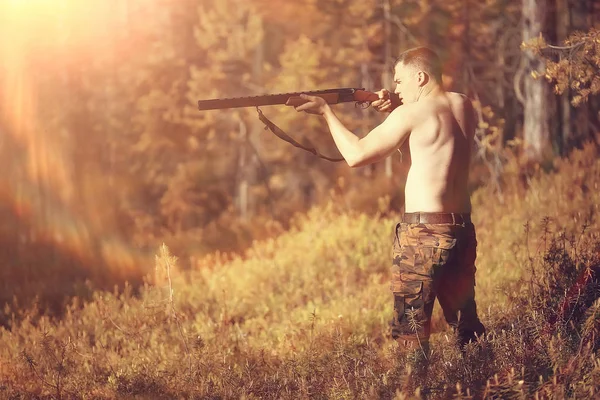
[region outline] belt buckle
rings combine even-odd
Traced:
[[[455,213],[451,213],[452,219],[452,224],[455,225],[456,225],[456,222]]]

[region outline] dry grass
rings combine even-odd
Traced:
[[[387,322],[393,312],[388,285],[393,218],[377,218],[341,210],[333,204],[299,217],[290,231],[272,240],[257,243],[246,254],[224,262],[210,256],[190,271],[181,271],[166,248],[161,248],[156,261],[156,274],[141,288],[127,287],[122,293],[98,291],[86,305],[75,299],[61,319],[52,319],[33,310],[6,310],[14,316],[9,328],[0,331],[0,398],[330,398],[334,399],[357,398],[591,398],[600,394],[600,334],[599,239],[600,167],[597,150],[591,146],[573,153],[569,160],[557,162],[552,172],[537,171],[527,178],[509,171],[504,178],[504,203],[490,189],[482,188],[473,194],[474,218],[479,237],[477,295],[481,317],[490,335],[467,348],[464,355],[456,348],[454,336],[436,310],[428,369],[421,349],[406,351],[386,336]]]

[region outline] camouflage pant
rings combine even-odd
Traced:
[[[463,225],[441,224],[418,224],[398,223],[395,228],[391,287],[394,297],[394,315],[390,325],[392,337],[398,340],[428,342],[432,312],[436,296],[443,311],[446,320],[457,332],[461,347],[477,335],[482,335],[486,330],[477,317],[474,288],[475,284],[476,233],[473,224],[469,222]]]

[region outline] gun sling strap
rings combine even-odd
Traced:
[[[334,158],[322,155],[312,146],[308,140],[309,146],[305,146],[301,144],[296,141],[277,126],[266,117],[257,106],[258,117],[265,125],[265,130],[268,129],[281,139],[293,145],[294,146],[309,152],[318,157],[332,162],[337,162],[344,161],[344,158]]]

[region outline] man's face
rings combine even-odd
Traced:
[[[413,68],[406,66],[402,63],[398,63],[394,69],[394,83],[396,84],[395,93],[398,94],[403,103],[417,102],[419,91],[421,84],[419,77],[419,71]]]

